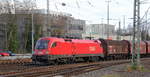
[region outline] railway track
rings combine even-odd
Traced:
[[[59,65],[43,66],[21,66],[16,68],[19,68],[15,71],[11,72],[6,72],[0,73],[0,75],[5,76],[12,76],[19,77],[17,76],[32,77],[50,77],[60,75],[64,75],[62,76],[68,77],[79,74],[91,71],[96,70],[107,67],[114,65],[125,64],[123,63],[128,63],[131,61],[129,60],[117,60],[113,61],[105,61],[101,62],[87,63],[83,63],[71,64]],[[145,58],[140,61],[143,61],[148,60],[150,59]],[[20,71],[17,71],[18,70]]]
[[[127,61],[115,61],[107,62],[103,62],[99,63],[101,62],[97,63],[90,63],[86,65],[76,67],[64,69],[62,70],[60,70],[52,74],[47,72],[47,75],[42,75],[38,77],[40,77],[44,76],[45,77],[50,77],[59,75],[63,75],[65,77],[70,77],[70,76],[79,74],[91,71],[96,70],[107,67],[114,65],[123,64],[123,63],[127,63],[130,61],[125,60]]]
[[[8,60],[0,60],[0,65],[9,64],[18,64],[29,63],[33,61],[29,58],[23,58],[25,59],[20,59]]]
[[[32,66],[24,66],[30,64],[31,64],[32,60],[29,58],[25,58],[23,59],[15,59],[9,60],[11,59],[7,60],[0,60],[0,74],[4,72],[17,71],[21,69],[27,68]]]
[[[80,73],[78,72],[82,70],[82,74],[84,72],[86,72],[102,68],[107,67],[111,65],[116,65],[131,62],[128,60],[122,60],[120,61],[111,61],[91,63],[84,63],[72,64],[60,65],[44,66],[38,67],[26,68],[19,71],[13,72],[1,73],[0,75],[7,76],[23,76],[28,77],[43,76],[50,76],[63,75],[67,75],[65,76],[69,75],[74,74]]]

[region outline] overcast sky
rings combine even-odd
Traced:
[[[50,2],[49,6],[50,10],[61,12],[64,12],[72,14],[73,17],[80,19],[86,20],[88,24],[89,23],[96,23],[94,24],[100,23],[102,22],[102,18],[104,19],[103,22],[103,23],[107,23],[106,18],[107,20],[107,4],[106,0],[49,0]],[[125,16],[126,22],[126,26],[133,21],[130,19],[128,19],[133,17],[133,1],[135,0],[111,0],[110,5],[110,19],[120,19],[123,26],[123,16]],[[36,0],[37,2],[38,8],[45,9],[47,8],[46,3],[47,5],[46,1],[48,0]],[[146,3],[148,4],[141,4],[141,16],[143,16],[145,11],[147,10],[150,5],[150,3]],[[118,26],[118,20],[110,20],[110,24],[114,24],[114,25]],[[62,3],[65,3],[66,5],[67,6],[62,6]],[[150,0],[146,0],[144,1],[150,2]]]

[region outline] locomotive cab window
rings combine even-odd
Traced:
[[[47,49],[48,47],[48,42],[49,44],[50,40],[38,40],[36,44],[35,49]]]
[[[52,49],[53,48],[57,46],[57,43],[55,41],[52,45]]]

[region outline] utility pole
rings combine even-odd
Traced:
[[[106,1],[107,3],[107,28],[106,26],[107,30],[107,40],[109,37],[109,5],[111,1],[112,0],[108,0]]]
[[[123,26],[124,34],[126,30],[125,29],[125,14],[123,17]],[[124,38],[125,34],[124,36],[123,34],[123,40]]]
[[[125,14],[123,17],[123,25],[124,27],[123,28],[125,29]]]
[[[103,20],[105,18],[101,18],[102,30],[102,38],[104,38],[104,30],[103,27],[104,29],[103,25],[104,27]]]
[[[138,0],[134,0],[134,12],[133,16],[134,14],[133,25],[133,37],[132,42],[133,40],[132,45],[132,65],[135,66],[139,65],[140,63],[140,34],[141,36],[140,31],[140,1]],[[136,41],[136,37],[137,35],[137,39]],[[137,47],[136,45],[137,43]]]
[[[137,31],[138,35],[137,33],[138,37],[137,35],[137,42],[138,40],[137,45],[138,43],[137,52],[137,64],[140,65],[140,45],[141,37],[140,24],[140,0],[137,0],[138,13],[138,17],[137,22],[138,20],[137,25]]]
[[[34,8],[32,6],[31,13],[31,18],[32,24],[31,22],[32,26],[32,55],[34,52],[34,31],[35,33],[34,28]]]
[[[148,21],[147,16],[148,13],[146,13],[146,23],[145,32],[145,36],[144,40],[147,40],[148,30],[148,24],[147,19]]]
[[[92,35],[91,37],[92,31],[92,25],[90,25],[90,40],[92,39]]]
[[[34,27],[34,8],[32,7],[31,11],[31,15],[32,19],[31,17],[32,23],[31,22],[32,26],[32,55],[34,52],[34,41],[35,43],[34,39],[35,41],[34,36],[35,32]],[[35,1],[36,1],[37,0],[35,0]]]
[[[34,51],[34,29],[33,16],[33,8],[32,10],[32,15],[31,13],[32,17],[32,55]]]
[[[49,29],[49,0],[47,0],[47,21],[46,25]],[[45,26],[46,32],[46,36],[50,35],[47,33],[48,31],[46,27]]]
[[[117,38],[119,40],[121,40],[120,36],[121,28],[121,23],[119,19],[119,24],[118,22],[119,28]]]

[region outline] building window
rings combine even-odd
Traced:
[[[83,30],[83,27],[81,26],[73,26],[73,25],[68,28],[71,30]]]

